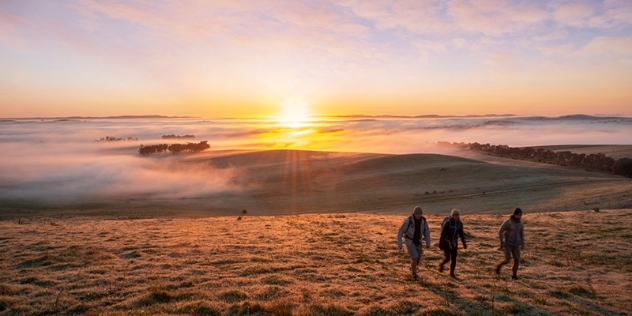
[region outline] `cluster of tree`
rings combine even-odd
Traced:
[[[167,145],[169,144],[164,144],[150,145],[146,146],[140,145],[139,154],[142,155],[147,155],[157,153],[170,152],[176,154],[183,152],[200,152],[210,148],[210,145],[208,145],[207,141],[202,141],[198,143],[175,144]]]
[[[180,135],[170,134],[168,135],[162,135],[162,138],[165,139],[184,139],[188,138],[190,139],[195,138],[195,135],[190,135],[188,134],[184,135]]]
[[[121,138],[107,136],[102,138],[101,138],[98,140],[94,140],[97,142],[101,142],[122,141],[138,141],[138,138],[133,137]]]
[[[440,142],[439,145],[449,145],[487,153],[501,157],[530,160],[546,163],[551,163],[566,166],[570,166],[584,168],[588,170],[595,170],[628,177],[632,177],[632,159],[628,158],[622,158],[616,159],[609,157],[602,153],[592,154],[581,154],[564,151],[555,152],[541,148],[523,147],[510,147],[506,145],[496,145],[473,143],[452,143]]]

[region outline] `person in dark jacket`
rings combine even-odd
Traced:
[[[397,241],[399,249],[402,249],[402,237],[404,237],[407,250],[411,258],[411,272],[414,279],[418,279],[417,270],[418,265],[423,254],[422,243],[422,237],[425,239],[426,247],[430,247],[430,232],[428,224],[426,220],[423,216],[423,212],[420,206],[415,206],[413,210],[413,214],[404,220],[398,232]]]
[[[499,274],[502,266],[509,263],[512,256],[513,258],[512,279],[517,280],[517,272],[519,265],[520,255],[520,251],[524,249],[524,241],[523,222],[521,221],[522,211],[520,208],[516,208],[510,218],[504,221],[499,230],[500,247],[504,250],[505,260],[498,263],[495,270],[497,274]]]
[[[456,278],[455,272],[457,255],[458,253],[458,238],[462,239],[463,249],[467,249],[467,246],[464,235],[463,225],[460,219],[460,211],[454,208],[451,212],[450,217],[445,219],[442,226],[439,244],[440,248],[444,251],[445,259],[439,264],[439,271],[443,273],[444,265],[451,260],[450,269],[450,275]]]

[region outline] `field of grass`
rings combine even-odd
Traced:
[[[167,314],[216,315],[546,315],[623,315],[632,313],[632,231],[632,210],[615,210],[532,213],[525,209],[525,236],[527,241],[518,280],[512,282],[508,265],[498,277],[493,272],[493,266],[503,255],[498,249],[497,230],[506,215],[462,214],[468,241],[468,250],[460,249],[456,280],[436,270],[442,254],[436,245],[442,215],[428,215],[434,245],[425,251],[418,282],[409,277],[407,252],[397,250],[395,237],[399,226],[406,215],[350,214],[329,214],[264,216],[181,218],[108,218],[86,217],[58,218],[14,218],[0,221],[0,315],[67,315],[80,313],[90,315],[144,315]]]
[[[196,170],[216,170],[220,173],[230,174],[230,189],[189,194],[185,192],[167,197],[159,194],[118,194],[114,196],[95,196],[88,199],[74,198],[66,204],[49,203],[43,196],[17,199],[0,190],[0,220],[20,216],[88,216],[97,215],[120,216],[212,216],[231,215],[246,209],[252,215],[278,215],[314,213],[341,213],[368,212],[384,214],[397,214],[417,204],[423,205],[426,214],[438,214],[456,207],[468,213],[496,213],[519,205],[534,212],[561,211],[583,209],[619,209],[632,208],[632,179],[598,172],[592,172],[554,165],[495,157],[469,151],[458,151],[468,157],[428,154],[389,155],[366,153],[343,153],[287,150],[230,153],[209,157],[189,157],[178,161],[178,168]],[[63,183],[48,183],[50,187],[63,186]],[[167,192],[171,189],[166,184],[161,190]]]

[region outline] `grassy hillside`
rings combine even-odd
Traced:
[[[29,314],[148,315],[165,314],[220,315],[543,315],[607,315],[632,313],[632,257],[630,253],[632,210],[575,211],[560,213],[530,213],[527,208],[524,216],[527,242],[518,281],[511,281],[508,268],[498,277],[493,272],[493,266],[503,255],[498,249],[497,230],[506,215],[462,215],[470,247],[460,252],[456,280],[436,270],[442,255],[436,245],[442,215],[428,215],[434,246],[424,252],[419,282],[409,278],[407,253],[396,248],[395,237],[397,229],[406,215],[334,214],[283,216],[185,218],[26,218],[0,222],[0,315]]]
[[[16,202],[8,200],[0,202],[0,218],[12,218],[18,216],[36,216],[40,214],[69,214],[80,215],[97,214],[147,216],[198,216],[238,214],[243,208],[256,215],[352,212],[399,213],[414,204],[423,205],[427,213],[441,213],[457,207],[468,213],[499,213],[518,206],[537,212],[600,208],[632,208],[632,181],[623,177],[538,163],[473,154],[468,158],[434,154],[395,155],[278,150],[261,152],[231,153],[210,157],[180,160],[178,166],[184,169],[191,167],[195,170],[212,169],[228,170],[232,177],[226,190],[218,193],[199,193],[166,198],[159,195],[120,195],[101,199],[97,197],[67,205],[54,205],[38,203],[35,199]],[[163,190],[170,191],[167,185]],[[187,175],[183,173],[183,182]]]
[[[398,212],[411,203],[425,205],[427,212],[436,213],[457,207],[469,212],[499,211],[520,205],[533,210],[544,211],[595,208],[613,208],[628,207],[632,198],[632,181],[616,176],[535,163],[518,165],[512,159],[500,159],[492,163],[481,160],[434,154],[387,155],[369,154],[349,154],[297,151],[274,151],[233,155],[209,160],[209,164],[215,167],[233,167],[237,172],[236,183],[247,189],[230,201],[236,205],[263,214],[346,211]]]

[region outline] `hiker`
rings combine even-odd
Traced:
[[[456,278],[455,271],[458,248],[458,241],[457,237],[460,237],[464,249],[467,249],[467,246],[464,235],[463,225],[460,219],[460,211],[457,209],[453,209],[450,214],[450,216],[445,218],[442,226],[439,244],[440,249],[444,250],[445,258],[439,265],[439,271],[443,273],[444,265],[449,261],[451,261],[450,266],[450,276]]]
[[[404,220],[399,230],[397,238],[398,248],[402,250],[402,237],[404,237],[407,250],[411,258],[411,272],[414,279],[418,279],[417,271],[417,267],[423,252],[421,240],[424,237],[427,249],[430,247],[430,232],[428,224],[426,220],[423,216],[423,212],[420,206],[415,206],[413,210],[413,214]]]
[[[509,262],[513,255],[512,279],[517,280],[517,271],[519,266],[520,254],[520,250],[524,250],[524,243],[523,224],[521,220],[522,212],[521,208],[516,208],[510,218],[504,221],[499,230],[500,247],[504,250],[505,260],[498,263],[495,270],[497,274],[500,274],[501,267]]]

